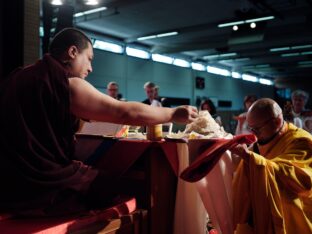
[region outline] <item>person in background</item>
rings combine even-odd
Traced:
[[[237,124],[235,132],[235,135],[244,134],[249,134],[250,132],[247,127],[246,116],[248,110],[251,105],[257,100],[257,96],[253,94],[249,94],[251,95],[246,95],[244,98],[244,104],[245,112],[244,112],[239,115],[234,117],[234,119],[238,121]]]
[[[273,100],[268,98],[264,98],[258,100],[252,104],[247,113],[246,117],[248,126],[250,130],[257,138],[257,142],[252,145],[248,149],[245,143],[229,150],[233,153],[241,157],[242,159],[234,175],[233,188],[234,229],[236,234],[259,233],[312,233],[312,136],[304,130],[284,121],[282,110],[278,104]]]
[[[209,99],[205,99],[201,102],[200,106],[200,110],[202,110],[200,111],[207,110],[210,114],[220,126],[222,126],[222,122],[221,117],[217,115],[216,110],[216,108],[214,104],[211,100],[211,99],[207,98]]]
[[[107,86],[107,94],[111,97],[115,99],[119,100],[120,95],[119,94],[119,86],[116,82],[112,81],[113,82],[109,82]]]
[[[148,98],[141,102],[148,105],[157,106],[159,107],[162,106],[160,101],[156,99],[155,98],[155,89],[156,85],[152,82],[148,81],[150,82],[146,82],[143,87],[144,87],[144,89],[147,97]]]
[[[80,118],[85,119],[131,125],[152,125],[169,122],[190,123],[197,117],[197,110],[189,106],[184,106],[173,108],[154,107],[137,102],[121,102],[107,95],[100,92],[89,83],[85,79],[92,70],[93,50],[91,40],[81,31],[74,28],[66,28],[55,35],[50,45],[49,54],[45,54],[42,59],[29,66],[17,69],[8,77],[0,82],[0,109],[5,111],[0,111],[0,184],[1,188],[0,199],[0,213],[31,216],[45,216],[71,214],[90,209],[104,207],[110,204],[121,186],[121,178],[113,178],[108,176],[105,170],[99,170],[76,159],[74,154],[75,136]]]
[[[302,120],[298,117],[294,117],[292,105],[290,101],[288,101],[284,104],[283,111],[284,120],[292,123],[299,128],[302,128],[303,126]]]
[[[309,122],[311,121],[312,115],[312,111],[308,109],[305,107],[308,101],[309,97],[309,93],[303,90],[295,90],[291,93],[292,111],[293,109],[292,114],[293,116],[301,119],[303,129],[304,129],[309,132],[312,133],[312,129],[308,127],[310,126]]]

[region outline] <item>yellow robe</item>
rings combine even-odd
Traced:
[[[312,137],[309,133],[290,124],[286,124],[281,135],[269,143],[264,146],[258,145],[260,154],[250,152],[250,162],[241,161],[233,182],[234,214],[234,227],[236,234],[245,234],[249,233],[268,234],[274,233],[281,234],[305,234],[312,233]]]

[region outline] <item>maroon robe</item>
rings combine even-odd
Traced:
[[[15,71],[0,84],[0,208],[0,212],[26,213],[31,210],[46,212],[63,199],[75,193],[83,195],[98,172],[79,161],[75,161],[73,157],[74,141],[77,119],[70,113],[70,96],[68,74],[61,64],[49,55],[45,55],[43,59],[32,65]]]

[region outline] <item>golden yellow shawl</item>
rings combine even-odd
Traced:
[[[251,151],[250,156],[250,161],[247,163],[242,161],[237,169],[233,184],[234,194],[234,228],[237,234],[257,233],[262,234],[278,233],[279,234],[312,233],[312,137],[309,133],[290,124],[288,124],[284,133],[272,142],[262,147],[259,146],[260,155]]]

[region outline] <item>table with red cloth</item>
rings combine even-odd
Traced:
[[[189,165],[188,143],[180,141],[160,141],[154,142],[146,140],[108,138],[97,136],[78,134],[76,146],[76,157],[81,160],[93,166],[104,170],[113,176],[121,176],[129,181],[120,192],[137,198],[137,207],[148,210],[149,224],[149,233],[161,234],[184,233],[205,233],[206,212],[200,197],[194,184],[183,181],[178,177],[180,173],[185,167]]]

